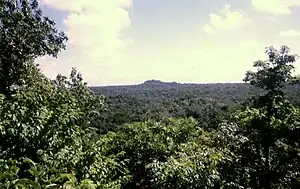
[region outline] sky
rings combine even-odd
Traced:
[[[66,50],[61,52],[57,59],[49,57],[41,57],[35,61],[41,65],[42,72],[52,79],[58,74],[69,75],[71,68],[76,67],[82,74],[89,85],[118,85],[137,84],[150,79],[188,83],[241,82],[245,75],[246,71],[252,69],[253,62],[257,60],[266,60],[265,47],[272,45],[277,48],[283,45],[289,46],[292,52],[300,55],[300,24],[299,20],[300,14],[300,0],[294,0],[62,0],[40,0],[40,4],[44,14],[55,21],[59,29],[64,31],[69,38]]]

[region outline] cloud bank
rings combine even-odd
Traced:
[[[251,2],[253,6],[254,9],[259,11],[275,15],[287,15],[292,13],[292,8],[300,6],[300,1],[298,0],[251,0]]]
[[[119,63],[123,61],[127,48],[132,42],[129,36],[124,35],[125,31],[129,28],[131,23],[128,10],[132,4],[131,0],[63,0],[41,0],[41,3],[57,10],[66,11],[68,14],[64,21],[65,31],[69,39],[67,46],[67,51],[62,53],[58,60],[54,60],[44,57],[40,59],[42,68],[47,75],[52,75],[56,74],[54,70],[61,71],[68,75],[68,70],[74,66],[84,74],[85,79],[92,83],[96,83],[104,77],[109,77],[102,71],[107,71],[107,69],[119,69]]]
[[[208,16],[210,16],[210,23],[204,26],[203,30],[208,34],[216,34],[220,32],[235,30],[242,28],[247,25],[251,23],[250,19],[245,17],[241,12],[236,11],[232,11],[230,10],[231,6],[228,4],[226,4],[223,9],[219,11],[219,14],[212,13]]]

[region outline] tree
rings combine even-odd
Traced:
[[[283,46],[278,50],[271,46],[266,48],[266,53],[268,56],[268,60],[264,61],[259,60],[254,62],[253,66],[257,68],[257,72],[247,71],[246,76],[244,79],[245,82],[249,82],[251,84],[265,89],[269,92],[273,92],[273,93],[281,91],[284,86],[292,82],[294,78],[292,75],[294,68],[293,64],[294,64],[298,55],[290,54],[290,50],[288,46]]]
[[[258,187],[267,189],[280,186],[291,187],[291,185],[285,185],[288,177],[288,172],[293,170],[294,176],[290,180],[290,184],[293,182],[293,187],[298,186],[299,183],[296,178],[298,170],[291,164],[291,160],[297,160],[300,156],[294,151],[299,148],[297,141],[288,140],[290,134],[293,129],[299,127],[298,120],[299,111],[293,107],[285,97],[283,87],[292,83],[295,78],[292,74],[294,69],[294,65],[297,55],[290,54],[290,50],[287,46],[283,46],[278,50],[272,47],[268,47],[266,52],[268,56],[268,61],[255,61],[253,66],[259,69],[255,72],[248,71],[244,80],[252,85],[265,89],[266,93],[254,99],[253,104],[240,113],[238,117],[238,122],[240,127],[240,131],[248,140],[241,146],[243,149],[241,162],[243,167],[251,167],[250,175],[251,181],[250,186],[255,188]],[[286,159],[284,156],[293,152],[294,155]],[[283,164],[283,158],[286,161]]]
[[[51,187],[59,188],[68,186],[72,188],[86,188],[82,185],[87,185],[102,188],[119,188],[121,182],[125,182],[127,178],[126,171],[126,167],[122,168],[122,160],[118,160],[118,153],[106,156],[105,138],[102,140],[95,136],[92,129],[93,125],[87,120],[93,120],[99,110],[94,107],[102,108],[103,102],[101,96],[97,96],[90,91],[83,82],[80,74],[77,74],[75,68],[71,73],[69,78],[60,75],[57,80],[51,81],[40,73],[36,67],[32,65],[32,70],[28,72],[30,74],[25,81],[26,84],[19,88],[12,94],[10,98],[6,98],[0,93],[0,138],[1,142],[0,147],[0,186],[13,188],[33,186],[35,188],[40,188]],[[119,177],[115,174],[119,172],[125,173]]]
[[[68,39],[63,32],[59,32],[55,26],[55,22],[46,17],[43,16],[38,4],[38,0],[0,0],[0,53],[1,51],[0,60],[0,93],[5,95],[7,97],[11,92],[11,87],[14,85],[22,85],[24,82],[21,77],[26,69],[27,64],[39,56],[49,55],[55,57],[62,49],[66,49],[64,42]]]
[[[97,128],[93,123],[103,105],[103,98],[94,94],[83,81],[82,76],[73,68],[69,78],[59,75],[55,81],[51,81],[42,74],[34,62],[37,57],[47,55],[56,57],[59,52],[64,49],[67,38],[64,33],[57,30],[53,21],[43,15],[38,6],[38,0],[0,0],[0,118],[0,187],[11,188],[61,188],[62,186],[70,188],[117,188],[125,178],[118,178],[113,175],[120,167],[114,155],[107,157],[101,154],[105,152],[105,147],[97,145],[102,141],[95,142],[100,137],[96,137],[92,129]]]

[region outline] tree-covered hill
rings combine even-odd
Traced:
[[[148,80],[143,83],[135,85],[109,86],[93,86],[89,88],[97,94],[102,94],[108,97],[116,98],[118,96],[123,95],[132,97],[141,98],[153,101],[160,101],[172,99],[177,98],[199,98],[197,97],[205,98],[209,98],[230,105],[242,102],[247,99],[260,94],[264,92],[264,90],[246,83],[219,83],[201,84],[169,82],[164,82],[157,80]],[[299,89],[300,89],[299,85],[287,85],[284,89],[293,102],[298,103],[300,102],[298,98],[300,94]]]
[[[91,87],[94,92],[108,96],[126,95],[150,99],[148,100],[161,101],[176,98],[184,98],[188,97],[192,98],[199,97],[205,98],[209,98],[223,102],[233,102],[237,101],[239,102],[244,100],[251,96],[256,95],[262,91],[259,89],[248,84],[242,83],[232,83],[192,84],[171,83],[167,82],[161,82],[161,81],[153,83],[153,79],[137,85],[117,86]]]
[[[184,84],[173,82],[164,82],[157,80],[149,80],[137,85],[117,86],[89,87],[97,94],[105,95],[106,101],[106,105],[109,111],[103,113],[105,122],[102,123],[105,127],[110,128],[116,127],[121,124],[137,121],[144,121],[151,119],[160,120],[164,118],[175,117],[193,117],[202,121],[208,124],[207,122],[213,122],[213,124],[222,120],[224,116],[227,117],[229,112],[233,111],[241,107],[241,106],[247,99],[264,93],[264,90],[246,83],[223,83],[201,84]],[[297,106],[300,105],[300,91],[298,85],[287,85],[284,90],[293,104]]]

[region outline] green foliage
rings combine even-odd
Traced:
[[[68,39],[67,38],[64,33],[57,30],[53,21],[42,15],[42,11],[39,9],[37,0],[0,0],[0,49],[1,53],[0,60],[0,94],[9,95],[12,85],[22,85],[23,83],[22,76],[27,69],[26,69],[28,61],[32,60],[40,56],[48,55],[56,57],[61,50],[65,48],[64,42]]]
[[[236,154],[239,155],[240,168],[238,169],[243,187],[258,188],[295,188],[299,187],[299,181],[298,176],[299,172],[298,163],[300,156],[298,139],[291,137],[291,133],[299,129],[299,110],[292,106],[285,98],[282,88],[293,81],[292,71],[294,70],[293,64],[295,61],[295,55],[290,55],[288,47],[284,46],[279,50],[275,50],[273,47],[268,48],[267,53],[269,57],[268,61],[256,61],[253,66],[258,67],[258,72],[247,72],[245,80],[251,83],[267,90],[266,93],[256,98],[251,106],[240,112],[237,116],[236,123],[239,125],[237,133],[245,137],[246,140],[239,146],[239,149],[234,149]]]
[[[38,150],[48,150],[56,152],[60,150],[61,146],[67,143],[72,143],[72,140],[75,139],[79,128],[76,124],[76,121],[80,114],[80,111],[78,111],[76,99],[66,90],[59,90],[47,80],[46,80],[37,84],[37,86],[29,86],[23,89],[9,98],[4,99],[3,104],[1,104],[2,109],[0,113],[1,117],[1,147],[4,157],[23,157],[23,156],[31,158],[35,161]],[[14,141],[10,141],[13,137]]]
[[[272,47],[267,48],[268,61],[255,61],[254,67],[258,68],[256,72],[247,72],[244,80],[251,85],[237,85],[216,84],[212,90],[205,84],[201,89],[189,84],[179,86],[177,83],[165,83],[153,80],[140,85],[121,89],[111,88],[102,88],[108,95],[105,102],[104,96],[94,94],[83,80],[82,76],[74,67],[69,77],[59,75],[52,81],[45,77],[34,64],[35,58],[45,55],[56,56],[65,46],[66,36],[55,28],[55,23],[41,14],[37,0],[0,0],[0,188],[15,189],[25,189],[29,188],[40,189],[99,189],[156,188],[160,189],[211,188],[237,189],[242,188],[300,188],[300,118],[300,109],[293,105],[286,97],[284,88],[296,83],[299,78],[292,76],[297,55],[291,55],[288,47],[282,46],[279,51]],[[236,103],[246,99],[246,90],[264,93],[259,96],[251,99],[240,110],[233,112],[241,106]]]
[[[268,56],[268,61],[261,61],[261,60],[254,62],[254,67],[258,68],[257,72],[253,72],[249,71],[246,74],[244,81],[248,82],[252,85],[255,85],[261,88],[268,90],[275,91],[280,89],[286,85],[292,82],[295,78],[291,75],[294,68],[293,63],[295,63],[297,55],[290,54],[290,49],[286,46],[282,46],[279,51],[273,47],[269,47],[265,50]]]
[[[153,175],[152,182],[153,188],[209,188],[220,187],[220,176],[217,167],[222,160],[223,155],[215,149],[204,145],[198,144],[195,142],[190,142],[185,144],[181,144],[179,150],[175,152],[172,156],[170,156],[166,162],[159,161],[155,161],[147,166]]]
[[[149,119],[158,121],[172,117],[181,118],[185,118],[192,117],[197,119],[201,125],[209,129],[218,127],[218,124],[226,120],[230,120],[237,110],[246,104],[244,101],[249,99],[250,103],[254,103],[249,98],[257,96],[266,92],[265,90],[245,83],[201,84],[192,84],[166,83],[162,82],[158,85],[154,84],[144,84],[124,86],[90,87],[95,93],[105,95],[105,101],[106,111],[102,111],[99,118],[95,120],[96,124],[101,125],[102,133],[113,130],[126,123],[139,122],[147,121]],[[298,97],[300,93],[298,85],[286,85],[283,90],[289,98],[292,104],[299,107],[300,101]]]
[[[92,104],[96,102],[99,104],[93,106],[102,107],[103,99],[93,94],[80,79],[76,77],[74,69],[69,79],[65,79],[66,83],[72,81],[71,85],[66,86],[60,85],[58,80],[52,82],[46,78],[40,77],[35,84],[25,86],[17,91],[9,98],[2,96],[0,110],[1,118],[0,125],[1,151],[0,158],[5,166],[9,169],[3,169],[0,173],[6,176],[9,181],[3,180],[2,184],[12,183],[11,188],[16,188],[20,185],[24,186],[30,184],[38,185],[42,188],[46,187],[55,188],[67,187],[72,188],[118,188],[122,182],[126,181],[126,175],[119,177],[114,173],[119,170],[126,172],[121,166],[123,161],[118,161],[118,155],[104,156],[106,148],[101,145],[101,141],[92,140],[91,136],[95,136],[88,120],[93,118],[99,114],[92,114],[93,108]],[[12,165],[6,164],[9,159],[16,163]],[[81,101],[80,96],[85,96],[85,101]],[[25,157],[26,162],[22,161]]]
[[[218,179],[217,164],[223,158],[222,153],[212,146],[212,141],[209,134],[199,127],[197,121],[192,118],[187,119],[170,119],[159,122],[150,121],[127,124],[122,127],[116,132],[109,132],[106,136],[109,142],[104,146],[110,146],[108,152],[113,153],[117,153],[124,152],[124,160],[128,161],[126,165],[132,177],[131,181],[123,188],[142,188],[146,187],[151,188],[189,188],[198,187],[209,188],[220,181]]]
[[[20,0],[16,1],[0,0],[0,47],[1,51],[0,64],[0,161],[1,187],[10,188],[120,188],[120,183],[126,180],[126,175],[119,178],[114,174],[122,162],[117,162],[117,155],[103,156],[105,148],[99,145],[99,136],[93,131],[98,128],[92,121],[98,116],[98,112],[103,108],[103,97],[94,95],[87,87],[79,73],[73,68],[69,78],[59,75],[55,81],[51,81],[45,77],[33,63],[38,56],[48,55],[56,57],[59,51],[65,48],[64,42],[67,38],[55,28],[55,23],[46,17],[43,17],[36,0]]]

